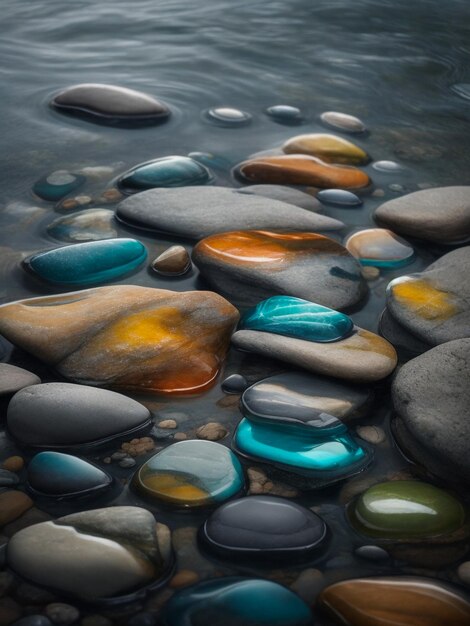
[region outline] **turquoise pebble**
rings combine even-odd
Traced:
[[[54,202],[59,200],[82,186],[86,180],[85,176],[75,174],[65,171],[57,171],[43,177],[36,182],[33,187],[33,192],[38,196],[44,200]]]
[[[202,164],[189,157],[179,156],[168,156],[140,164],[120,176],[117,182],[118,187],[122,192],[130,194],[150,189],[162,187],[179,187],[201,185],[207,184],[212,178],[210,171]]]

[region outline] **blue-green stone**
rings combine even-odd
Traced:
[[[163,613],[163,626],[200,626],[204,624],[208,626],[306,626],[311,624],[312,616],[310,609],[302,599],[287,588],[268,580],[244,578],[226,578],[206,581],[187,588],[174,595],[167,604]]]
[[[41,198],[47,201],[55,202],[69,194],[83,185],[86,180],[85,176],[75,174],[65,171],[57,171],[43,177],[36,182],[33,187],[33,192]]]
[[[147,259],[147,252],[145,246],[137,240],[121,238],[82,243],[58,248],[37,253],[25,260],[24,264],[27,269],[44,280],[54,284],[73,285],[88,285],[117,279],[137,269]]]
[[[353,328],[353,322],[347,315],[324,306],[298,298],[289,296],[274,296],[261,302],[256,306],[245,313],[240,322],[239,329],[244,330],[255,330],[293,337],[315,342],[330,342],[337,341],[349,335]]]
[[[28,467],[28,482],[31,489],[39,495],[54,497],[70,497],[88,495],[92,493],[100,492],[111,485],[112,479],[109,475],[94,465],[80,458],[70,455],[52,451],[44,451],[34,456]]]
[[[130,194],[150,189],[162,187],[179,187],[201,185],[207,184],[212,178],[210,171],[202,164],[189,157],[179,156],[169,156],[150,161],[139,165],[121,175],[117,182],[119,189],[125,193]]]

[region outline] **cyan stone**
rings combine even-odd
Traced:
[[[33,186],[33,192],[41,198],[47,201],[55,202],[82,186],[86,180],[85,176],[71,173],[65,170],[59,170],[39,179]]]
[[[353,322],[347,315],[326,307],[299,298],[288,296],[274,296],[263,301],[246,313],[242,318],[239,326],[239,330],[255,330],[283,335],[321,343],[337,341],[351,334],[353,327]]]
[[[202,164],[189,157],[181,156],[168,156],[140,164],[121,175],[117,182],[117,186],[123,193],[130,194],[155,188],[166,187],[182,187],[208,184],[213,178],[209,170]]]
[[[72,285],[90,285],[117,279],[137,269],[147,259],[147,252],[145,246],[137,240],[121,238],[75,244],[37,253],[23,261],[25,268],[42,279],[53,284]]]

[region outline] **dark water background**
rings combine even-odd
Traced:
[[[370,216],[375,206],[386,199],[429,185],[470,184],[470,101],[453,92],[452,85],[470,82],[470,3],[466,0],[320,0],[250,1],[126,0],[78,1],[50,0],[3,0],[1,4],[2,33],[0,51],[2,96],[0,234],[2,249],[0,260],[0,302],[51,292],[23,274],[11,250],[29,253],[55,244],[45,233],[45,226],[59,215],[51,205],[33,198],[30,188],[37,178],[54,170],[116,164],[116,174],[140,162],[166,155],[205,151],[234,164],[254,152],[271,148],[298,132],[322,131],[318,116],[328,109],[358,115],[367,125],[371,134],[355,140],[375,158],[396,160],[408,169],[401,175],[380,174],[367,167],[383,197],[367,197],[363,209],[328,209],[324,212],[347,222],[349,230],[374,223]],[[80,81],[112,83],[148,92],[166,101],[175,112],[169,123],[160,126],[133,130],[104,127],[62,116],[46,106],[53,92]],[[333,528],[335,538],[328,554],[315,566],[325,572],[325,582],[366,573],[412,571],[399,565],[372,566],[351,556],[351,548],[362,542],[351,533],[338,502],[339,488],[303,498],[307,505],[318,506]],[[179,400],[144,399],[159,420],[179,412],[180,429],[191,435],[199,424],[209,421],[224,422],[232,433],[239,415],[236,405],[227,406],[219,385],[202,397]],[[371,285],[370,301],[352,316],[358,324],[375,331],[387,283],[395,276],[424,268],[434,257],[434,250],[419,249],[417,261],[407,269],[385,273]],[[244,128],[218,128],[202,120],[201,110],[221,104],[238,107],[253,114],[253,124]],[[283,367],[232,353],[225,373],[243,372],[252,382]],[[247,572],[238,564],[219,564],[200,556],[193,544],[181,564],[204,575]],[[297,129],[276,124],[262,113],[266,106],[286,103],[301,108],[308,120]],[[384,477],[408,466],[390,440],[379,449],[372,474]],[[156,278],[145,270],[121,282],[183,290],[192,289],[197,279],[196,271],[187,278],[171,281]],[[173,527],[196,526],[205,518],[152,509]],[[386,425],[390,405],[386,391],[379,391],[379,402],[370,423]],[[4,360],[31,366],[49,379],[53,376],[7,345]],[[150,259],[167,247],[169,239],[137,235],[148,246]],[[218,184],[237,185],[226,166],[215,170]],[[0,454],[3,459],[16,449],[4,432],[0,436]],[[126,487],[115,503],[142,503]],[[288,583],[302,567],[275,574]],[[452,569],[425,573],[455,579]],[[132,472],[111,466],[118,477],[128,479]],[[121,236],[131,232],[120,227]]]

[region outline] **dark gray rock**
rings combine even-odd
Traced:
[[[147,230],[167,233],[193,239],[200,239],[211,234],[239,229],[281,229],[291,231],[302,230],[315,232],[341,229],[344,225],[338,220],[313,213],[293,205],[244,192],[244,190],[221,187],[194,187],[172,188],[161,188],[148,190],[125,199],[119,203],[116,212],[117,218],[129,225]]]
[[[17,393],[10,402],[7,413],[7,420],[10,433],[23,445],[39,447],[69,447],[107,441],[120,436],[133,434],[150,425],[150,414],[147,408],[134,400],[112,391],[69,383],[46,383],[25,388]]]
[[[417,356],[430,349],[432,346],[418,339],[396,321],[392,316],[387,309],[384,309],[379,321],[379,334],[392,344],[399,353],[409,357]]]
[[[462,483],[467,485],[470,478],[470,422],[468,418],[470,410],[470,389],[468,373],[470,366],[470,339],[459,339],[438,346],[410,361],[401,368],[392,386],[392,397],[397,416],[393,424],[395,434],[400,445],[407,454],[431,473],[450,483]]]
[[[41,379],[36,375],[22,368],[6,363],[0,363],[0,396],[13,394],[23,388],[41,383]]]
[[[295,188],[282,185],[276,185],[267,184],[263,185],[249,185],[238,190],[240,193],[253,194],[291,204],[308,210],[317,212],[323,209],[322,205],[315,197],[308,194]]]
[[[378,207],[375,212],[375,219],[381,225],[398,233],[430,241],[447,244],[457,243],[467,241],[470,237],[470,186],[451,186],[434,188],[417,191],[389,201]]]
[[[244,376],[237,374],[232,374],[225,379],[222,383],[221,387],[224,392],[228,394],[239,394],[243,392],[247,387],[248,383]]]

